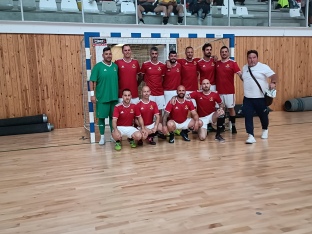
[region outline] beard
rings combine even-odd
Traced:
[[[181,93],[179,94],[178,95],[179,98],[184,98],[185,96],[185,94],[183,93]]]

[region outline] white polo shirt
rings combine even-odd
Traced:
[[[252,78],[248,69],[248,64],[245,64],[242,70],[242,75],[244,90],[244,96],[248,98],[260,98],[264,97],[263,92],[262,94],[260,90],[253,78]],[[268,85],[267,78],[275,74],[273,70],[267,65],[260,62],[258,62],[255,66],[251,67],[250,68],[254,76],[260,85],[264,93],[268,88]]]

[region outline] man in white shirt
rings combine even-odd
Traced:
[[[255,111],[260,118],[262,129],[262,134],[261,139],[268,139],[268,126],[269,122],[268,117],[268,110],[265,101],[264,95],[259,88],[252,76],[253,75],[260,85],[264,93],[268,89],[276,89],[277,76],[271,68],[265,64],[258,62],[258,52],[255,50],[249,50],[247,53],[248,64],[244,65],[242,72],[242,77],[244,88],[244,93],[243,110],[245,118],[245,127],[248,134],[248,139],[246,140],[246,144],[251,144],[256,142],[254,137],[254,133],[253,116]],[[267,80],[269,77],[270,83],[268,84]]]

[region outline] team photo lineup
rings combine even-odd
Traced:
[[[221,133],[225,131],[225,114],[227,110],[229,117],[229,126],[231,134],[237,134],[235,104],[235,75],[242,80],[244,89],[243,109],[245,120],[245,127],[247,134],[246,145],[255,143],[253,119],[255,112],[260,119],[262,130],[261,139],[268,139],[268,110],[264,95],[266,91],[276,89],[277,76],[268,65],[258,62],[258,53],[255,49],[247,51],[247,63],[241,70],[237,63],[230,58],[230,52],[228,46],[222,46],[218,55],[213,54],[212,44],[206,42],[202,47],[203,58],[194,58],[194,49],[190,46],[185,48],[185,58],[177,58],[177,51],[170,50],[167,61],[162,62],[158,60],[159,53],[158,48],[154,46],[149,49],[150,60],[143,62],[140,67],[138,60],[132,58],[131,46],[127,43],[122,46],[123,58],[113,61],[111,47],[104,47],[102,56],[104,60],[97,63],[92,69],[90,79],[90,90],[91,102],[95,104],[100,136],[99,144],[104,145],[106,141],[105,136],[105,119],[108,118],[111,134],[110,141],[115,142],[115,150],[119,151],[122,147],[122,137],[127,137],[131,148],[143,145],[143,141],[151,145],[157,145],[153,138],[156,136],[171,143],[175,143],[175,135],[180,135],[183,141],[190,141],[188,134],[191,132],[197,134],[200,141],[204,141],[207,137],[208,132],[215,132],[215,140],[222,143],[226,142]],[[140,92],[139,86],[144,82]]]

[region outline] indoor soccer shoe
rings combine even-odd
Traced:
[[[221,135],[217,134],[215,137],[215,140],[221,142],[225,142],[225,140]]]
[[[170,133],[169,138],[169,143],[174,143],[174,133]]]
[[[131,148],[136,148],[137,146],[134,140],[130,140],[130,144]]]
[[[120,151],[121,149],[121,143],[120,142],[116,142],[115,145],[115,149],[116,151]]]
[[[237,132],[236,127],[234,126],[232,126],[232,130],[231,128],[232,134],[236,134]]]
[[[149,144],[152,145],[156,145],[156,141],[155,143],[153,137],[149,137],[148,140]]]
[[[180,133],[180,135],[184,141],[190,141],[190,139],[188,137],[188,131],[186,130],[182,130]]]

